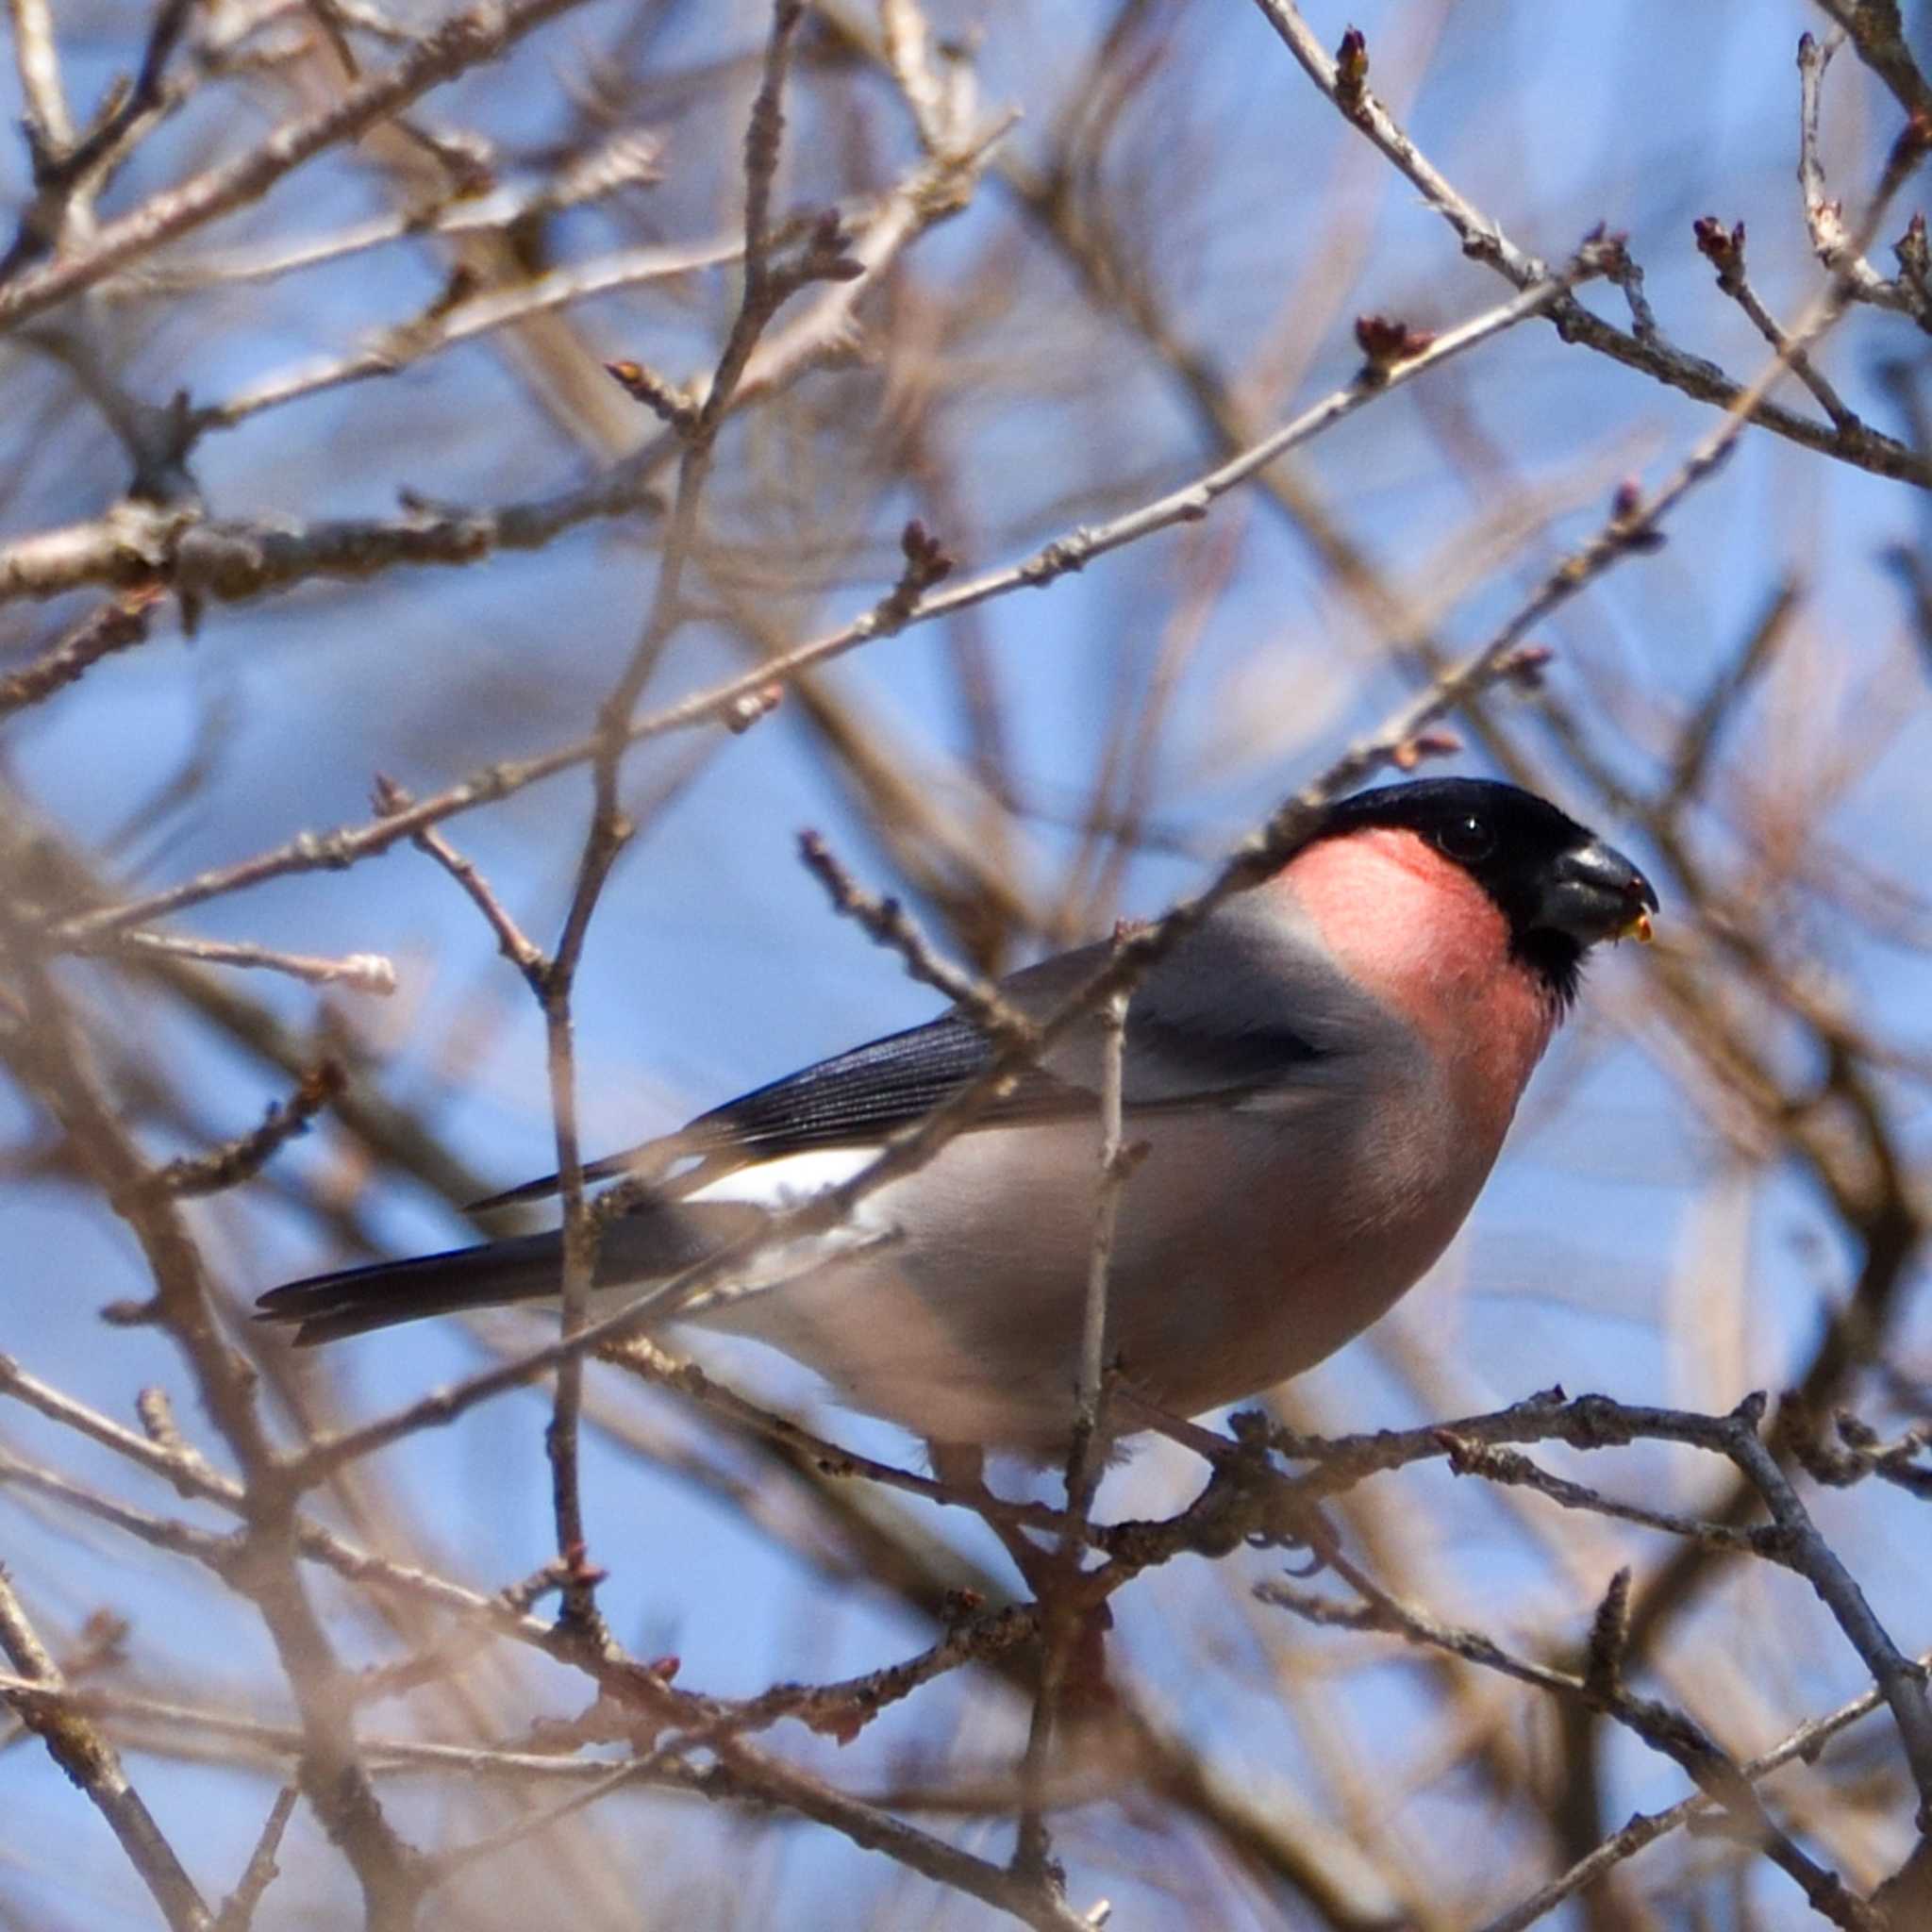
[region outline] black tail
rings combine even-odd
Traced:
[[[561,1269],[561,1239],[552,1231],[398,1261],[385,1261],[292,1282],[261,1295],[257,1304],[258,1320],[299,1324],[293,1339],[296,1346],[309,1346],[420,1318],[559,1294]]]
[[[309,1346],[430,1316],[559,1295],[563,1247],[556,1230],[402,1260],[385,1261],[291,1282],[262,1294],[256,1303],[258,1320],[296,1324],[295,1345]],[[762,1210],[746,1204],[644,1202],[609,1224],[599,1246],[595,1286],[640,1285],[691,1266],[719,1244],[740,1238],[763,1220]]]

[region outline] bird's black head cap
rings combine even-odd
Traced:
[[[1653,887],[1631,861],[1547,800],[1506,782],[1466,777],[1445,777],[1395,784],[1354,794],[1329,807],[1317,837],[1332,837],[1377,827],[1411,831],[1471,875],[1506,915],[1513,953],[1539,974],[1562,1003],[1574,997],[1584,952],[1601,941],[1647,930],[1646,915],[1659,904]]]

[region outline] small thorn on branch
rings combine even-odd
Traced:
[[[1923,294],[1932,294],[1927,283],[1932,280],[1932,249],[1928,249],[1926,220],[1923,212],[1914,212],[1904,234],[1893,250],[1902,276]]]
[[[1431,348],[1436,339],[1435,332],[1413,328],[1400,320],[1372,313],[1358,316],[1355,325],[1356,340],[1366,360],[1357,381],[1375,386],[1387,380],[1396,367]]]
[[[1627,1565],[1615,1573],[1593,1619],[1586,1651],[1584,1674],[1586,1685],[1595,1696],[1607,1700],[1614,1697],[1620,1685],[1623,1660],[1627,1644],[1632,1573]]]
[[[636,360],[627,358],[607,361],[605,370],[633,399],[646,406],[679,435],[689,435],[698,424],[699,410],[685,392],[667,378]]]
[[[1732,294],[1738,291],[1744,268],[1745,225],[1741,220],[1728,230],[1718,217],[1705,215],[1693,222],[1693,233],[1697,248],[1715,268],[1720,288]]]
[[[814,225],[793,273],[799,284],[820,280],[848,281],[859,278],[867,272],[865,263],[847,253],[853,239],[845,228],[841,214],[836,209],[825,211]]]
[[[1369,59],[1365,37],[1359,28],[1350,25],[1339,44],[1336,58],[1335,96],[1338,106],[1352,116],[1358,116],[1363,108]]]
[[[784,698],[784,686],[776,681],[736,698],[720,720],[732,735],[741,735],[778,708]]]
[[[1555,653],[1550,646],[1538,643],[1525,643],[1510,654],[1501,668],[1501,675],[1523,691],[1537,691],[1543,688],[1547,668],[1554,660]]]
[[[1922,108],[1912,111],[1895,142],[1890,165],[1902,169],[1908,168],[1928,152],[1932,152],[1932,117]]]
[[[1621,483],[1613,494],[1607,534],[1623,549],[1638,553],[1651,553],[1662,548],[1666,541],[1663,533],[1657,529],[1645,513],[1641,486],[1633,478]]]
[[[909,619],[923,595],[951,575],[956,561],[917,517],[905,525],[899,541],[905,562],[896,584],[875,608],[873,616],[880,633],[885,634],[900,627]]]
[[[1462,750],[1462,741],[1452,732],[1438,729],[1419,732],[1396,746],[1391,755],[1391,762],[1399,770],[1406,773],[1413,771],[1427,758],[1454,756]]]
[[[606,1569],[590,1561],[585,1543],[574,1541],[565,1550],[555,1568],[561,1587],[565,1590],[593,1588],[606,1580],[609,1574]]]
[[[208,1195],[235,1186],[258,1174],[283,1145],[306,1133],[310,1124],[344,1089],[347,1079],[340,1062],[325,1058],[305,1071],[289,1101],[271,1103],[259,1126],[200,1156],[176,1159],[155,1171],[151,1182],[156,1193],[179,1198]]]

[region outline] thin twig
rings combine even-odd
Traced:
[[[208,1195],[225,1190],[254,1176],[287,1142],[305,1133],[314,1119],[341,1092],[346,1079],[338,1062],[325,1058],[307,1071],[287,1104],[272,1103],[260,1126],[203,1155],[175,1159],[155,1171],[152,1183],[160,1191],[181,1198]]]
[[[413,834],[412,842],[445,870],[475,906],[497,939],[499,950],[541,994],[541,979],[546,965],[541,950],[526,936],[475,864],[433,827]],[[375,803],[379,812],[391,813],[407,810],[414,802],[408,791],[391,779],[378,774],[375,787]]]
[[[578,489],[491,508],[472,509],[406,501],[406,516],[391,520],[199,519],[192,506],[125,502],[100,518],[31,534],[0,546],[0,602],[51,597],[89,585],[170,588],[186,597],[240,603],[316,580],[358,581],[404,566],[464,567],[501,552],[536,551],[581,523],[656,511],[662,507],[647,460],[625,458]]]
[[[1409,1643],[1441,1651],[1607,1714],[1686,1771],[1713,1807],[1727,1815],[1746,1842],[1760,1851],[1798,1884],[1814,1908],[1846,1932],[1888,1932],[1875,1914],[1773,1822],[1750,1777],[1690,1714],[1627,1691],[1619,1680],[1616,1660],[1627,1602],[1628,1572],[1615,1578],[1592,1635],[1590,1664],[1581,1677],[1516,1657],[1483,1632],[1448,1626],[1385,1591],[1337,1549],[1324,1550],[1324,1562],[1357,1592],[1360,1607],[1340,1607],[1289,1584],[1262,1584],[1257,1595],[1316,1623],[1391,1632]]]
[[[1800,79],[1800,141],[1797,175],[1805,221],[1815,257],[1826,270],[1849,283],[1856,299],[1911,314],[1922,327],[1932,325],[1932,305],[1907,276],[1889,282],[1849,243],[1840,204],[1827,196],[1819,135],[1820,97],[1824,74],[1845,37],[1841,29],[1821,41],[1807,32],[1800,37],[1797,58]]]
[[[1733,716],[1742,696],[1759,682],[1780,646],[1790,638],[1802,597],[1800,583],[1789,576],[1775,587],[1736,653],[1712,680],[1680,731],[1659,812],[1673,815],[1698,793],[1705,780],[1721,730]]]
[[[1639,1814],[1557,1877],[1514,1907],[1484,1924],[1478,1932],[1523,1932],[1657,1840],[1713,1814],[1715,1803],[1700,1790],[1654,1814]],[[1874,1686],[1824,1716],[1806,1721],[1773,1748],[1739,1765],[1739,1775],[1754,1783],[1793,1761],[1812,1761],[1831,1739],[1876,1709],[1883,1700]],[[1921,1667],[1932,1669],[1932,1652],[1919,1660]]]
[[[126,1777],[118,1754],[92,1723],[59,1699],[67,1688],[61,1672],[37,1636],[4,1568],[0,1568],[0,1645],[20,1677],[0,1691],[28,1727],[41,1737],[53,1758],[102,1814],[174,1932],[208,1932],[212,1924],[208,1908],[164,1835]]]
[[[1286,453],[1430,369],[1513,326],[1553,297],[1564,283],[1557,279],[1436,337],[1429,346],[1374,381],[1354,380],[1260,441],[1181,488],[1103,525],[1075,527],[1012,565],[932,590],[907,604],[894,592],[844,626],[714,687],[626,724],[627,743],[716,723],[736,724],[770,708],[772,691],[855,648],[1022,589],[1041,587],[1112,551],[1208,512],[1212,504]],[[50,935],[56,944],[70,945],[98,930],[149,921],[275,877],[354,865],[429,825],[595,759],[605,741],[601,731],[528,759],[501,761],[406,809],[360,826],[301,835],[284,845],[141,898],[67,921]]]
[[[752,106],[745,147],[744,293],[710,388],[683,441],[676,488],[648,614],[624,670],[599,709],[592,765],[593,803],[558,941],[537,982],[545,1025],[548,1074],[563,1221],[562,1337],[568,1341],[587,1326],[600,1227],[587,1202],[579,1130],[572,998],[591,923],[611,871],[636,828],[622,806],[619,776],[636,705],[664,643],[682,619],[681,579],[694,542],[700,497],[708,476],[717,430],[752,349],[783,296],[771,272],[769,210],[782,126],[782,94],[794,41],[804,16],[803,0],[775,0],[759,88]],[[558,1357],[551,1422],[546,1434],[559,1557],[580,1573],[564,1593],[564,1618],[595,1638],[594,1574],[587,1565],[577,1447],[582,1398],[582,1353],[573,1350]]]
[[[57,151],[72,143],[74,129],[63,84],[49,0],[8,0],[16,66],[29,121],[39,142]]]
[[[1567,1508],[1584,1510],[1739,1554],[1759,1553],[1757,1537],[1748,1529],[1610,1498],[1591,1487],[1557,1476],[1513,1450],[1458,1441],[1447,1428],[1441,1432],[1448,1448],[1450,1468],[1455,1474],[1474,1475],[1490,1482],[1530,1489]]]
[[[1717,287],[1735,301],[1765,341],[1812,393],[1836,426],[1842,431],[1857,431],[1864,426],[1805,352],[1790,343],[1783,330],[1757,295],[1745,272],[1744,225],[1740,221],[1727,230],[1714,217],[1702,217],[1693,225],[1698,249],[1715,268]]]
[[[327,236],[301,242],[142,263],[102,285],[101,294],[111,301],[131,301],[200,291],[216,286],[274,280],[398,241],[413,241],[427,235],[456,237],[508,229],[545,215],[589,205],[625,189],[652,183],[661,178],[661,143],[649,133],[619,128],[562,171],[532,185],[455,199],[427,215],[419,206],[375,217]],[[689,245],[682,255],[693,268],[709,264],[717,249],[741,245],[724,241]],[[590,262],[566,272],[580,275],[599,273]],[[613,269],[623,256],[602,258]],[[654,250],[668,262],[674,251]]]
[[[1932,88],[1920,69],[1906,38],[1901,8],[1895,0],[1818,0],[1823,8],[1849,38],[1859,58],[1885,83],[1907,114],[1932,120]]]
[[[98,229],[86,244],[22,270],[0,289],[0,328],[10,327],[75,295],[162,243],[258,198],[291,170],[338,143],[354,140],[432,89],[500,55],[526,34],[578,4],[580,0],[492,0],[448,18],[413,44],[399,60],[360,79],[324,108],[278,127],[255,147],[155,196]]]
[[[1050,1755],[1069,1666],[1084,1620],[1097,1619],[1099,1612],[1079,1601],[1077,1586],[1095,1494],[1107,1461],[1107,1339],[1109,1281],[1121,1198],[1135,1162],[1123,1130],[1127,988],[1108,996],[1095,1012],[1101,1041],[1098,1184],[1085,1296],[1073,1424],[1065,1468],[1066,1518],[1055,1548],[1041,1571],[1044,1648],[1020,1778],[1021,1802],[1014,1868],[1058,1883],[1045,1815]],[[1091,1633],[1097,1644],[1102,1631],[1094,1621]]]
[[[387,956],[361,952],[334,958],[288,953],[251,942],[229,941],[138,928],[115,929],[74,949],[84,956],[146,955],[227,967],[273,971],[309,984],[382,996],[393,995],[399,984],[394,964]]]
[[[641,1778],[639,1768],[623,1763],[615,1768],[598,1767],[602,1774],[580,1790],[514,1821],[496,1831],[440,1854],[434,1861],[430,1878],[431,1887],[441,1885],[493,1857],[528,1842],[589,1807]]]
[[[0,676],[0,717],[41,702],[76,680],[104,658],[144,641],[161,593],[158,585],[136,590],[104,603],[40,656],[18,670]]]
[[[1807,1577],[1871,1673],[1892,1713],[1920,1798],[1918,1827],[1923,1836],[1932,1837],[1932,1700],[1928,1700],[1925,1674],[1899,1650],[1840,1557],[1816,1527],[1793,1488],[1757,1431],[1757,1409],[1740,1409],[1733,1418],[1725,1451],[1764,1499],[1782,1536],[1776,1557]]]
[[[175,1201],[158,1186],[101,1085],[66,1006],[40,963],[30,958],[19,974],[27,1005],[28,1026],[1,1041],[16,1074],[66,1132],[78,1157],[140,1243],[157,1291],[140,1316],[157,1323],[178,1346],[193,1373],[201,1399],[242,1468],[249,1561],[232,1574],[263,1619],[297,1704],[307,1742],[302,1767],[304,1793],[357,1874],[372,1932],[402,1932],[412,1917],[418,1889],[412,1851],[391,1825],[357,1757],[351,1705],[338,1691],[340,1673],[332,1645],[297,1565],[292,1491],[279,1480],[279,1464],[256,1405],[254,1378],[217,1327],[203,1262]]]
[[[1047,1506],[994,1497],[982,1491],[969,1494],[936,1476],[922,1474],[865,1455],[814,1434],[788,1417],[774,1414],[725,1387],[694,1363],[671,1356],[647,1336],[633,1336],[599,1349],[597,1356],[657,1386],[670,1389],[749,1433],[768,1439],[825,1475],[841,1480],[856,1478],[894,1490],[941,1506],[967,1507],[995,1520],[1002,1527],[1056,1533],[1064,1526],[1064,1515]]]
[[[285,1830],[300,1794],[297,1786],[286,1785],[277,1793],[241,1878],[217,1915],[214,1932],[248,1932],[263,1896],[280,1872],[275,1860]]]
[[[673,279],[741,259],[743,242],[733,239],[684,247],[638,247],[555,269],[512,288],[492,290],[380,332],[365,346],[341,355],[317,358],[258,379],[223,400],[196,409],[193,420],[198,432],[230,428],[263,412],[358,381],[391,375],[463,342],[615,291]]]
[[[817,832],[807,830],[798,836],[801,859],[824,887],[836,910],[858,924],[874,941],[897,954],[911,977],[941,991],[991,1038],[1024,1043],[1034,1035],[1033,1023],[1000,993],[996,985],[954,964],[939,954],[897,899],[877,897],[861,889]]]
[[[1465,255],[1489,265],[1521,290],[1532,286],[1548,275],[1545,265],[1515,243],[1498,223],[1459,192],[1402,129],[1364,83],[1368,57],[1361,36],[1352,29],[1346,43],[1362,68],[1351,87],[1342,87],[1337,65],[1292,0],[1255,0],[1261,13],[1320,91],[1394,165],[1453,229]],[[1745,390],[1713,364],[1675,349],[1654,333],[1646,339],[1617,328],[1574,299],[1565,297],[1551,304],[1547,314],[1563,340],[1581,343],[1700,400],[1734,413],[1745,408]],[[1753,422],[1792,441],[1887,476],[1932,489],[1932,459],[1868,427],[1856,435],[1778,407],[1757,394],[1748,404]]]
[[[195,0],[159,0],[134,81],[112,90],[90,127],[76,138],[61,91],[51,29],[42,0],[11,0],[20,68],[29,105],[27,134],[33,168],[33,193],[22,214],[15,240],[0,262],[0,285],[28,263],[56,249],[72,224],[77,228],[88,222],[86,204],[92,188],[110,171],[119,153],[136,135],[141,123],[160,106],[165,69],[193,10]]]
[[[751,1758],[741,1744],[720,1745],[717,1762],[697,1787],[707,1795],[753,1797],[778,1802],[864,1847],[885,1853],[901,1864],[1008,1912],[1040,1932],[1092,1932],[1097,1907],[1086,1914],[1074,1911],[1053,1888],[961,1851],[940,1839],[919,1831],[886,1811],[840,1791],[807,1772],[766,1756]]]

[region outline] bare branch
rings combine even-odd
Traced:
[[[54,1694],[49,1699],[18,1680],[0,1691],[28,1727],[39,1735],[63,1771],[99,1809],[174,1932],[208,1932],[214,1922],[171,1845],[126,1778],[118,1754],[92,1724],[58,1700],[66,1687],[58,1667],[38,1638],[4,1569],[0,1569],[0,1646],[22,1678]]]
[[[34,192],[21,218],[14,242],[0,263],[0,286],[31,262],[58,248],[77,208],[84,205],[90,188],[109,171],[118,154],[160,104],[165,68],[189,22],[195,0],[159,0],[134,82],[115,86],[88,129],[76,137],[62,95],[50,23],[41,0],[11,0],[21,72],[30,107],[27,127]]]
[[[361,380],[390,376],[457,345],[612,291],[672,279],[739,260],[744,252],[741,241],[732,239],[683,247],[643,247],[625,250],[554,270],[513,288],[489,291],[382,331],[366,346],[339,356],[319,358],[260,379],[219,402],[196,409],[193,420],[197,434],[230,428],[263,412]]]
[[[547,176],[527,189],[508,189],[455,198],[426,215],[420,208],[376,217],[334,234],[296,243],[142,263],[103,285],[100,292],[110,300],[144,300],[221,285],[273,280],[390,243],[431,235],[453,237],[510,228],[543,215],[591,204],[629,188],[652,184],[661,178],[661,144],[650,134],[618,129],[559,175]],[[708,265],[710,250],[699,243],[691,267]],[[580,275],[596,272],[584,263],[571,273]],[[712,246],[730,250],[738,244],[722,241]],[[619,258],[604,258],[613,269]]]
[[[910,976],[940,991],[993,1039],[1027,1043],[1035,1033],[1032,1023],[1002,997],[994,984],[966,972],[940,956],[896,899],[878,898],[861,890],[818,833],[807,830],[798,836],[801,859],[824,887],[836,909],[859,924],[874,940],[900,956]]]
[[[1788,341],[1784,332],[1763,305],[1746,275],[1744,254],[1744,225],[1740,221],[1727,231],[1714,217],[1701,217],[1694,225],[1697,246],[1717,271],[1717,287],[1734,300],[1777,356],[1810,391],[1840,431],[1857,431],[1863,426],[1810,359]]]
[[[1548,268],[1512,242],[1499,225],[1458,192],[1417,147],[1358,78],[1343,101],[1336,65],[1291,0],[1256,0],[1262,13],[1313,82],[1422,193],[1425,201],[1455,230],[1464,254],[1491,267],[1522,290],[1546,278]],[[1567,296],[1550,304],[1548,314],[1563,340],[1581,342],[1701,401],[1735,413],[1742,409],[1747,391],[1714,365],[1670,346],[1653,330],[1646,337],[1624,333]],[[1876,431],[1853,432],[1824,426],[1766,402],[1761,395],[1751,400],[1751,420],[1790,441],[1895,479],[1932,489],[1932,461]]]
[[[1518,1657],[1480,1632],[1447,1626],[1386,1592],[1339,1553],[1324,1549],[1324,1557],[1363,1599],[1359,1609],[1339,1609],[1291,1586],[1263,1584],[1257,1594],[1314,1622],[1393,1632],[1410,1643],[1436,1648],[1560,1696],[1577,1698],[1616,1720],[1682,1767],[1745,1840],[1793,1877],[1816,1911],[1848,1932],[1889,1932],[1880,1918],[1773,1823],[1750,1778],[1689,1714],[1627,1691],[1619,1681],[1611,1647],[1617,1640],[1628,1582],[1627,1572],[1615,1578],[1592,1636],[1592,1660],[1584,1677],[1575,1677]]]
[[[0,676],[0,716],[44,701],[83,675],[88,669],[108,656],[145,641],[159,595],[158,587],[133,591],[102,604],[44,653],[19,670]]]
[[[247,1475],[247,1512],[254,1562],[242,1574],[274,1641],[297,1702],[308,1743],[302,1781],[305,1793],[357,1872],[373,1928],[399,1932],[414,1912],[413,1854],[390,1826],[358,1762],[349,1710],[339,1695],[333,1650],[295,1565],[291,1491],[279,1481],[275,1455],[255,1407],[253,1379],[215,1325],[202,1263],[173,1198],[158,1188],[98,1083],[63,1003],[42,971],[31,964],[25,974],[29,1024],[4,1044],[16,1073],[65,1131],[140,1244],[155,1281],[156,1298],[144,1314],[163,1327],[190,1363],[205,1404]]]
[[[237,603],[315,580],[361,580],[407,565],[463,566],[501,552],[536,550],[580,523],[657,511],[662,505],[646,458],[621,461],[585,486],[554,495],[481,510],[409,502],[405,517],[392,521],[197,520],[192,508],[124,502],[100,519],[30,535],[0,546],[0,601],[50,597],[88,585],[168,586],[184,594]]]
[[[1897,0],[1817,0],[1821,7],[1849,38],[1859,58],[1880,78],[1909,115],[1932,122],[1932,90],[1919,67],[1905,38],[1904,24]]]
[[[1814,254],[1822,265],[1847,283],[1856,299],[1907,313],[1924,328],[1932,327],[1932,300],[1922,283],[1904,274],[1895,282],[1885,279],[1849,242],[1840,202],[1828,198],[1819,144],[1820,96],[1824,74],[1843,39],[1842,30],[1821,42],[1808,33],[1801,36],[1798,51],[1800,80],[1800,153],[1798,174],[1804,215]],[[1915,217],[1922,235],[1923,221]]]
[[[1183,487],[1104,525],[1074,528],[1017,564],[926,592],[908,604],[897,590],[851,624],[705,691],[626,724],[628,743],[711,723],[741,723],[769,708],[771,690],[863,644],[1024,588],[1039,588],[1115,549],[1206,513],[1212,504],[1290,450],[1433,367],[1515,325],[1564,286],[1557,279],[1435,339],[1429,347],[1375,381],[1354,381],[1252,448]],[[305,835],[275,850],[125,904],[70,921],[52,935],[57,943],[70,946],[102,930],[150,921],[272,878],[316,870],[339,870],[383,851],[417,830],[596,758],[605,740],[601,731],[533,758],[501,761],[454,787],[366,826]]]
[[[120,928],[75,950],[88,956],[152,955],[209,964],[273,971],[313,985],[383,996],[393,994],[398,985],[394,963],[385,956],[364,952],[335,958],[290,954],[253,943],[219,941],[138,928]]]
[[[577,0],[506,0],[452,15],[423,38],[399,60],[356,83],[327,107],[279,127],[258,146],[154,197],[97,230],[85,244],[39,264],[21,268],[0,286],[0,328],[14,326],[101,280],[160,244],[258,199],[289,172],[337,143],[355,139],[432,89],[501,54],[527,33],[577,4]]]
[[[1740,1411],[1730,1420],[1726,1452],[1762,1496],[1780,1533],[1775,1557],[1807,1577],[1871,1673],[1893,1715],[1920,1796],[1919,1830],[1932,1838],[1932,1700],[1928,1700],[1925,1671],[1910,1662],[1894,1643],[1844,1563],[1822,1535],[1755,1427],[1763,1405]]]
[[[309,1124],[341,1091],[345,1082],[341,1069],[334,1061],[321,1060],[307,1074],[287,1104],[273,1103],[259,1127],[202,1156],[173,1160],[155,1172],[152,1184],[160,1191],[183,1198],[211,1194],[237,1185],[256,1174],[285,1143],[306,1132]]]
[[[277,1794],[265,1820],[258,1842],[233,1891],[224,1903],[215,1920],[215,1932],[248,1932],[261,1901],[279,1872],[275,1859],[281,1840],[300,1793],[296,1786],[285,1785]]]
[[[1121,1197],[1136,1161],[1124,1132],[1124,1054],[1129,989],[1108,995],[1097,1010],[1101,1040],[1099,1179],[1088,1272],[1074,1418],[1065,1469],[1066,1518],[1051,1558],[1034,1566],[1041,1593],[1044,1648],[1020,1779],[1021,1801],[1014,1867],[1056,1885],[1063,1881],[1053,1863],[1045,1817],[1050,1754],[1075,1647],[1086,1633],[1094,1648],[1096,1669],[1104,1626],[1099,1610],[1081,1602],[1079,1587],[1087,1533],[1108,1448],[1108,1310],[1110,1275]]]

